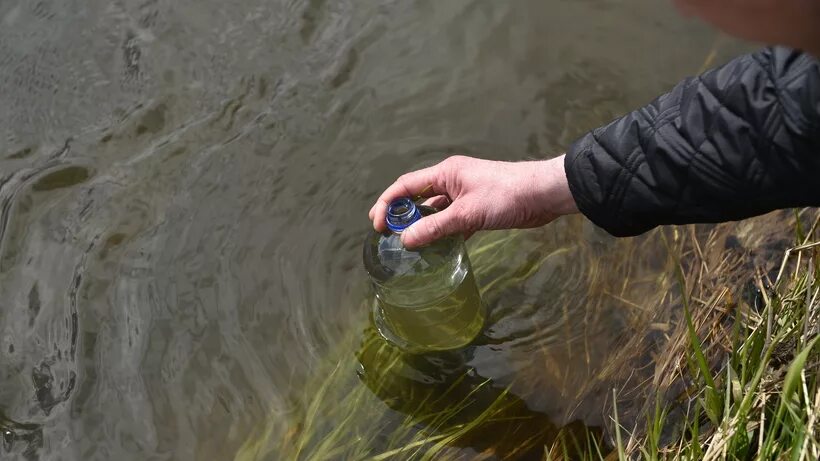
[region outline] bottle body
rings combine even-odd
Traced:
[[[480,332],[484,324],[485,312],[462,237],[458,236],[446,237],[419,249],[409,250],[402,247],[398,232],[381,234],[371,231],[366,240],[364,250],[364,262],[371,279],[376,295],[374,310],[374,322],[381,335],[391,342],[408,351],[419,352],[447,350],[462,347],[470,343]],[[426,207],[420,207],[422,216],[436,211]]]

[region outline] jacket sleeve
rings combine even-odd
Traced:
[[[765,213],[778,208],[820,206],[820,66],[817,59],[807,54],[784,48],[769,48],[737,58],[721,67],[684,81],[648,105],[587,134],[573,144],[565,156],[565,167],[571,191],[580,211],[596,224],[615,236],[637,235],[658,225],[730,221]]]

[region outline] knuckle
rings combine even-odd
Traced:
[[[470,219],[470,211],[462,202],[456,201],[451,205],[452,211],[452,219],[455,225],[460,228],[466,226]]]
[[[483,213],[475,208],[462,205],[458,209],[456,214],[457,218],[458,232],[471,233],[480,230],[484,227],[484,218]]]
[[[412,172],[410,173],[405,173],[401,175],[397,178],[396,183],[402,185],[408,183],[412,177]]]
[[[438,237],[442,237],[463,232],[468,225],[469,218],[462,206],[457,202],[450,207],[455,207],[451,210],[448,208],[441,216],[432,215],[437,217],[436,222],[437,227],[436,231]]]
[[[428,234],[434,238],[432,239],[437,239],[444,236],[444,228],[443,228],[439,218],[435,216],[430,216],[430,219],[428,219],[427,228]]]
[[[465,219],[463,215],[459,214],[453,214],[449,222],[449,226],[450,233],[456,233],[460,231],[464,228]]]
[[[410,196],[417,192],[412,190],[410,185],[413,183],[413,179],[415,172],[410,172],[402,175],[397,179],[395,185],[396,185],[395,194],[396,196],[401,195]]]
[[[457,167],[463,165],[469,158],[465,156],[461,155],[453,155],[445,159],[443,163],[444,163],[451,167]]]

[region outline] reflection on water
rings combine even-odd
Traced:
[[[41,1],[0,2],[0,335],[0,455],[12,459],[229,459],[255,451],[273,458],[288,441],[301,440],[300,456],[324,446],[311,444],[329,434],[368,441],[354,455],[396,445],[389,429],[401,426],[408,409],[375,392],[356,373],[369,296],[360,255],[370,202],[395,176],[457,152],[508,160],[556,155],[578,134],[646,101],[701,65],[715,37],[701,25],[680,20],[670,6],[650,0],[621,4],[608,1],[348,1]],[[480,403],[504,394],[517,413],[533,416],[549,434],[571,423],[605,428],[608,388],[629,370],[612,357],[629,338],[662,337],[647,311],[674,303],[662,295],[669,282],[670,255],[658,233],[616,243],[579,219],[566,219],[538,231],[479,235],[468,244],[491,312],[488,327],[462,363],[475,373],[470,385],[486,381]],[[464,456],[489,449],[515,454],[492,440],[438,440]],[[355,414],[324,405],[318,390],[336,400],[360,398]],[[332,426],[354,414],[355,432],[333,432]],[[718,51],[723,60],[740,49],[725,42]],[[408,441],[421,434],[424,424],[405,434]]]

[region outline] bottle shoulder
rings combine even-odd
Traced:
[[[418,274],[437,267],[450,264],[457,259],[461,259],[465,250],[463,236],[451,236],[440,239],[428,245],[411,250],[404,247],[401,242],[399,234],[391,233],[378,233],[370,230],[365,240],[363,250],[364,265],[371,277],[378,281],[384,281],[397,276]]]

